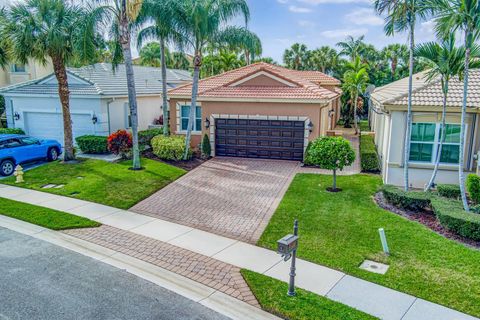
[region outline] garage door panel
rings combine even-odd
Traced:
[[[253,158],[278,159],[291,160],[303,160],[304,142],[304,121],[298,121],[260,120],[232,119],[216,119],[216,154],[220,156],[248,157]]]

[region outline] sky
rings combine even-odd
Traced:
[[[365,41],[374,45],[379,49],[390,43],[402,43],[407,44],[407,34],[398,34],[388,38],[383,31],[383,18],[378,16],[374,12],[371,0],[247,0],[251,11],[251,19],[248,26],[250,30],[256,33],[262,41],[263,47],[263,56],[268,56],[281,63],[284,50],[296,42],[305,43],[310,50],[325,45],[333,46],[350,35],[357,37],[365,34]],[[433,23],[429,21],[424,21],[419,24],[416,31],[417,42],[421,42],[434,40]]]

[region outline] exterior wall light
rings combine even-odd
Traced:
[[[330,118],[332,118],[334,115],[335,114],[335,110],[333,109],[329,110],[329,114],[328,112]]]
[[[309,123],[308,123],[306,128],[308,129],[310,133],[312,133],[314,125],[310,120]]]
[[[94,114],[93,113],[92,119],[91,119],[93,124],[95,125],[98,121],[98,119],[96,115]]]
[[[16,121],[20,120],[20,114],[17,112],[14,113],[14,118]]]
[[[209,129],[210,125],[210,121],[207,117],[204,122],[204,125],[206,129]]]

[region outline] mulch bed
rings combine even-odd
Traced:
[[[143,156],[149,159],[165,163],[174,166],[181,168],[187,171],[191,171],[205,162],[209,160],[198,157],[198,155],[194,155],[191,160],[183,161],[171,161],[163,160],[156,156],[151,150],[147,150],[142,153]]]
[[[448,230],[442,226],[432,211],[423,211],[417,212],[401,209],[392,205],[388,203],[384,197],[382,192],[379,192],[374,196],[374,200],[378,206],[384,209],[401,216],[413,221],[419,222],[438,234],[443,236],[447,238],[458,242],[473,248],[480,249],[480,241],[472,240],[458,235]]]

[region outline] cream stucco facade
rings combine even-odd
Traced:
[[[38,62],[39,61],[30,60],[28,64],[25,65],[21,64],[11,64],[4,68],[0,68],[0,88],[24,82],[31,80],[38,79],[47,76],[53,72],[53,67],[51,62],[49,61],[44,65]]]

